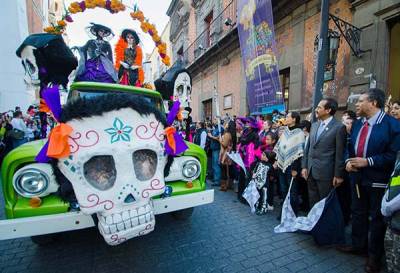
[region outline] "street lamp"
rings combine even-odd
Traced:
[[[328,65],[336,65],[336,63],[338,52],[339,45],[340,39],[340,34],[336,31],[329,29],[328,32],[329,48],[329,52],[327,62]]]
[[[328,32],[328,42],[329,48],[327,48],[328,52],[324,53],[327,54],[327,58],[326,65],[336,65],[336,63],[340,39],[340,34],[336,31],[329,29]],[[317,52],[319,47],[319,35],[317,34],[315,39],[314,42],[314,52]]]
[[[324,81],[327,81],[335,79],[334,78],[336,62],[337,62],[338,50],[340,42],[340,34],[336,31],[329,29],[328,30],[328,34],[327,39],[328,43],[328,47],[325,48],[325,52],[323,53],[326,57],[326,62],[324,66]],[[316,35],[316,37],[314,43],[314,51],[317,52],[320,46],[319,35]]]

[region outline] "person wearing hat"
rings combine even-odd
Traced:
[[[115,47],[116,58],[115,67],[118,71],[118,78],[120,84],[135,86],[142,86],[144,81],[144,73],[142,67],[142,57],[143,55],[141,47],[139,45],[140,40],[137,34],[134,30],[130,29],[124,29],[121,34],[120,38]]]
[[[250,167],[255,160],[261,158],[261,144],[259,140],[258,129],[259,127],[257,121],[252,117],[240,117],[239,119],[244,125],[243,131],[239,139],[239,144],[237,149],[243,161],[245,167],[248,173],[250,173]],[[246,202],[242,195],[246,187],[247,187],[248,181],[246,176],[244,170],[241,169],[239,174],[238,197],[239,201],[246,203]]]
[[[86,28],[89,34],[93,39],[89,40],[84,46],[79,48],[80,58],[75,80],[76,81],[88,81],[101,82],[114,83],[118,81],[118,77],[113,65],[113,56],[111,47],[107,39],[111,39],[114,35],[111,29],[103,25],[93,23]]]

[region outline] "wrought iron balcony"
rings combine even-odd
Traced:
[[[222,12],[215,17],[196,38],[188,47],[183,53],[180,57],[180,59],[186,67],[190,66],[192,64],[214,46],[229,33],[236,29],[237,15],[236,6],[237,8],[237,0],[231,0],[228,4],[222,11]]]

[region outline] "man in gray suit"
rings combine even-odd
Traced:
[[[327,196],[333,187],[339,186],[343,181],[343,177],[345,168],[344,159],[344,155],[346,139],[346,133],[345,126],[333,117],[338,108],[338,103],[333,98],[324,98],[319,103],[315,110],[316,117],[319,121],[312,124],[309,138],[306,144],[305,150],[302,162],[302,175],[308,182],[309,199],[311,208],[316,203]]]

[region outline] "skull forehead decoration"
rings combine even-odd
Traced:
[[[100,232],[108,244],[115,245],[131,238],[149,233],[154,229],[155,223],[153,207],[151,198],[162,193],[165,187],[164,176],[164,170],[167,158],[164,147],[164,126],[152,113],[148,115],[142,115],[131,108],[122,108],[122,109],[105,112],[100,116],[95,116],[78,119],[73,119],[67,122],[73,129],[68,141],[72,152],[68,157],[59,159],[58,166],[63,175],[71,182],[82,212],[86,214],[92,214],[96,213],[99,220],[98,227]]]
[[[189,103],[191,102],[191,78],[189,74],[185,71],[179,73],[176,77],[174,84],[174,98],[177,98],[180,102],[182,107],[189,107]]]

